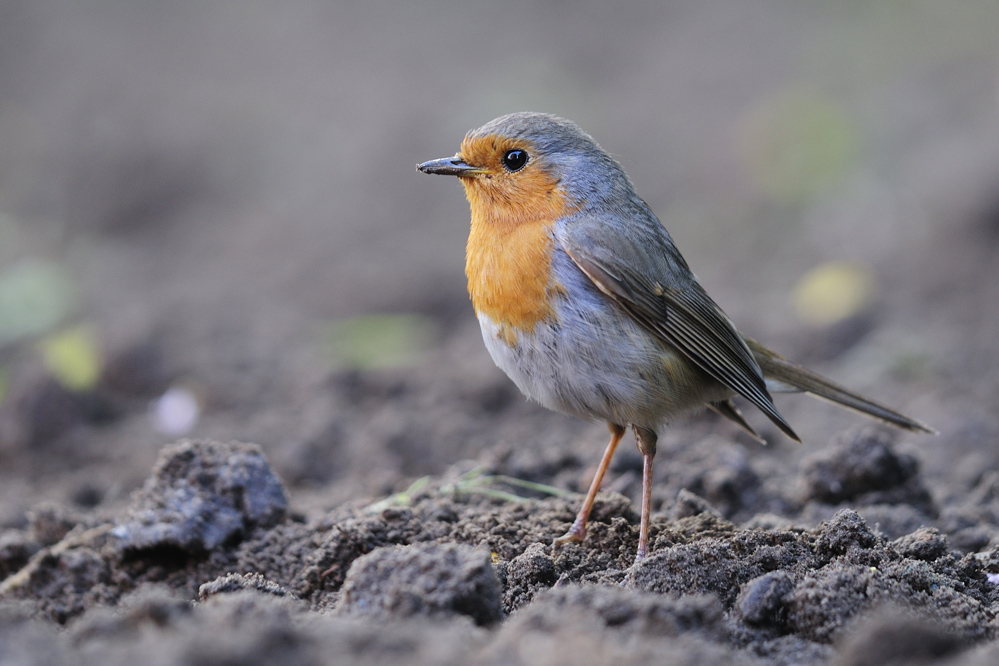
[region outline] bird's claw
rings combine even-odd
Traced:
[[[579,543],[585,540],[587,532],[585,524],[582,524],[578,521],[576,521],[565,534],[560,537],[554,539],[553,544],[556,547],[564,545],[571,542]]]

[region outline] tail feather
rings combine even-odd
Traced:
[[[936,430],[918,421],[842,387],[796,363],[787,359],[749,338],[744,339],[768,382],[773,381],[811,394],[906,430],[936,434]]]

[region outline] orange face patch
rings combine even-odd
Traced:
[[[550,276],[553,241],[550,230],[556,220],[569,210],[557,180],[533,161],[533,146],[525,142],[492,135],[482,137],[466,138],[459,153],[467,163],[488,170],[483,174],[461,178],[471,209],[471,226],[466,255],[466,271],[470,296],[477,313],[484,314],[500,326],[502,338],[510,344],[516,341],[516,331],[529,331],[539,322],[552,316],[550,300],[560,286],[551,282]],[[512,173],[502,165],[503,154],[512,149],[526,150],[530,156],[527,166]]]

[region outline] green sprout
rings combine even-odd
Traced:
[[[503,484],[552,496],[561,497],[575,496],[575,493],[548,485],[499,474],[483,474],[483,466],[479,466],[462,475],[456,482],[442,486],[441,494],[479,494],[511,502],[524,502],[526,498],[507,491],[492,487],[493,484]]]

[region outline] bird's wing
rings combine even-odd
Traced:
[[[629,220],[627,229],[622,229],[619,222],[611,223],[608,218],[594,215],[576,217],[557,232],[559,242],[568,255],[601,291],[613,299],[647,329],[682,352],[685,356],[713,378],[753,403],[781,430],[792,439],[801,440],[774,406],[758,364],[733,324],[702,288],[659,221],[644,204],[634,202],[616,213]]]

